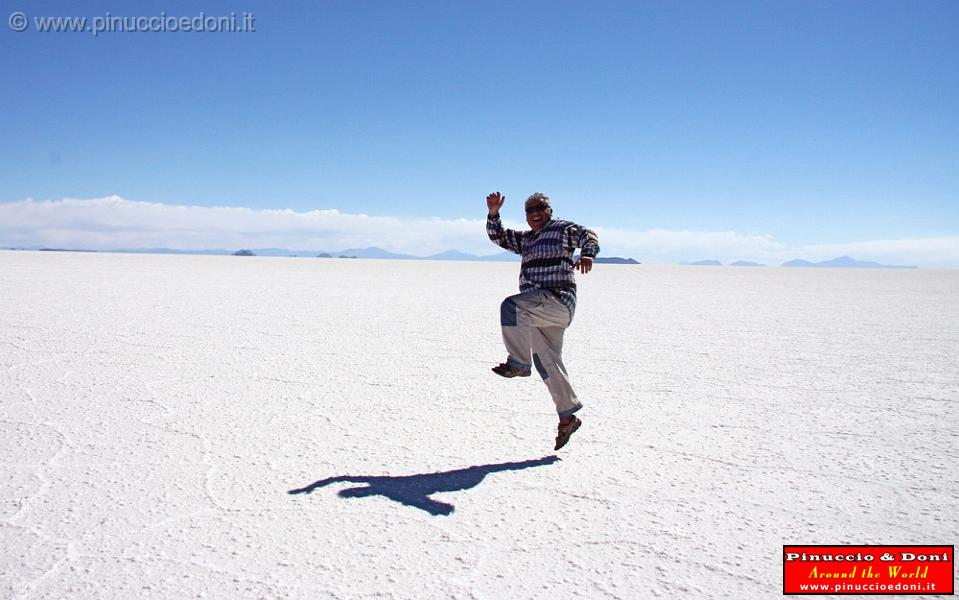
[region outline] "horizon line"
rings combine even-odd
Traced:
[[[396,253],[376,246],[361,248],[349,248],[335,251],[321,250],[297,250],[271,247],[261,248],[243,248],[236,250],[217,248],[187,249],[167,247],[115,248],[61,248],[36,245],[23,247],[7,246],[0,247],[0,251],[27,252],[100,253],[166,255],[229,256],[271,258],[330,258],[354,260],[428,260],[458,262],[514,262],[519,260],[519,256],[507,251],[486,255],[478,255],[452,249],[428,255],[416,255]],[[599,256],[595,258],[599,263],[636,265],[715,266],[744,268],[759,267],[786,268],[842,268],[888,270],[956,270],[956,267],[925,268],[917,265],[890,265],[867,261],[861,261],[849,256],[842,256],[827,260],[815,262],[799,258],[795,258],[780,264],[767,264],[743,259],[727,262],[711,259],[691,261],[683,260],[672,262],[643,262],[632,257],[610,256]],[[376,253],[380,255],[345,255],[349,252]],[[448,254],[457,254],[465,258],[444,257]],[[832,264],[840,261],[851,261],[843,264]]]

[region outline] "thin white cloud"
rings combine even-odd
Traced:
[[[732,256],[734,260],[745,257],[770,256],[778,252],[788,253],[789,248],[784,244],[775,241],[773,237],[768,235],[751,235],[738,233],[734,231],[702,232],[684,230],[676,231],[657,229],[642,231],[631,231],[597,227],[597,232],[600,236],[602,246],[623,248],[629,253],[646,256],[650,259],[659,258],[666,262],[684,259],[727,259]]]
[[[395,252],[428,255],[453,248],[480,253],[497,253],[485,236],[485,220],[406,219],[342,213],[336,210],[315,210],[306,212],[238,207],[209,207],[162,204],[128,200],[115,196],[95,199],[68,199],[49,201],[28,200],[0,205],[0,244],[7,246],[45,245],[61,247],[107,249],[161,247],[192,250],[214,248],[258,248],[271,247],[308,250],[338,250],[354,247],[380,246]]]
[[[676,262],[682,260],[716,259],[727,264],[739,260],[749,260],[771,265],[776,265],[798,258],[816,262],[843,256],[851,256],[859,260],[899,265],[914,265],[930,268],[959,268],[959,237],[919,238],[863,241],[827,244],[789,245],[778,241],[771,235],[743,234],[733,231],[710,232],[661,230],[657,229],[637,232],[613,229],[597,228],[603,246],[621,248],[627,255],[645,257],[650,262]]]
[[[500,251],[485,238],[485,219],[418,219],[345,213],[334,209],[299,212],[288,210],[172,205],[129,200],[114,196],[92,199],[70,199],[0,203],[0,247],[38,246],[97,249],[165,247],[189,250],[216,248],[230,249],[275,247],[293,250],[319,250],[336,251],[349,248],[376,246],[395,252],[423,256],[453,249],[479,254],[494,254]],[[733,232],[676,231],[657,229],[634,231],[596,226],[605,256],[632,256],[643,262],[670,263],[682,260],[716,259],[726,263],[738,260],[752,260],[773,265],[795,258],[817,261],[844,255],[891,264],[908,264],[929,267],[959,268],[959,237],[881,240],[821,245],[795,246],[780,242],[770,235]],[[525,223],[507,222],[507,226],[522,227]]]
[[[917,265],[928,267],[953,268],[959,267],[959,238],[941,237],[943,238],[921,238],[865,241],[836,244],[810,245],[803,249],[811,260],[823,260],[842,255],[852,256],[860,260],[870,260],[886,264]]]

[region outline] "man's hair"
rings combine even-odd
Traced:
[[[539,201],[547,205],[550,205],[550,201],[549,197],[545,194],[538,192],[531,194],[527,199],[526,202],[535,201]]]

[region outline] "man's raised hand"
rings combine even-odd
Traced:
[[[491,215],[497,215],[499,211],[506,199],[500,192],[493,192],[488,195],[486,199],[490,216]]]

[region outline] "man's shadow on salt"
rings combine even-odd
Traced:
[[[431,498],[432,494],[470,489],[478,485],[489,473],[524,470],[529,468],[548,465],[561,460],[554,455],[538,459],[489,465],[473,466],[467,468],[441,472],[403,476],[357,476],[347,475],[332,477],[317,481],[303,488],[290,490],[288,494],[308,494],[315,490],[332,484],[345,482],[365,484],[365,487],[354,487],[341,490],[338,495],[344,498],[359,498],[379,495],[408,506],[423,510],[433,515],[448,515],[455,511],[454,505]]]

